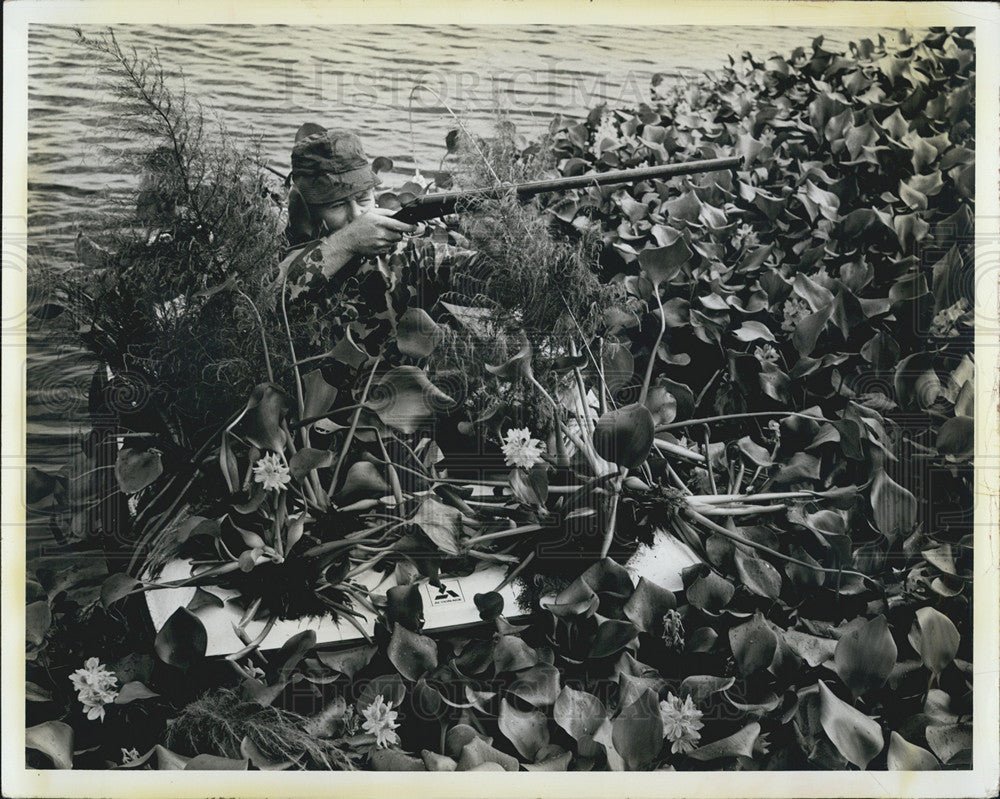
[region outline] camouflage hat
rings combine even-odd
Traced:
[[[379,181],[371,169],[368,159],[356,134],[345,130],[327,130],[313,123],[306,123],[298,130],[291,157],[293,182],[305,201],[311,205],[326,205],[335,203],[379,185]]]

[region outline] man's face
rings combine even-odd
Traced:
[[[323,206],[317,211],[318,220],[330,233],[335,232],[343,228],[359,216],[369,211],[375,207],[375,198],[374,189],[369,189],[333,204]]]

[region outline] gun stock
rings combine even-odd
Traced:
[[[697,160],[680,163],[588,174],[578,176],[513,184],[504,184],[498,187],[460,192],[446,192],[419,196],[406,203],[392,217],[411,224],[454,213],[459,209],[473,207],[486,200],[498,198],[509,192],[514,192],[519,200],[524,201],[538,194],[599,186],[632,183],[640,180],[736,169],[742,164],[742,157],[737,157]]]

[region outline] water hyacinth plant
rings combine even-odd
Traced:
[[[253,376],[231,407],[174,425],[172,413],[117,414],[110,498],[131,497],[125,562],[115,561],[82,605],[67,603],[64,585],[47,574],[29,592],[30,756],[62,767],[565,771],[964,768],[972,757],[971,516],[956,512],[930,525],[929,508],[971,508],[973,432],[972,267],[975,50],[971,29],[935,30],[896,48],[864,39],[843,53],[828,52],[820,39],[785,56],[745,57],[693,82],[656,81],[640,108],[595,108],[585,120],[555,119],[542,142],[521,142],[508,126],[489,142],[456,132],[447,151],[465,165],[455,178],[490,185],[525,173],[570,175],[695,158],[741,156],[735,171],[578,190],[522,207],[501,195],[485,216],[427,226],[421,237],[481,252],[483,259],[455,263],[447,290],[377,303],[363,272],[348,289],[276,256],[192,293],[181,316],[192,330],[218,323],[252,350]],[[474,598],[482,626],[431,635],[425,628],[420,585],[471,573],[485,563],[507,568],[503,582]],[[634,552],[660,535],[679,540],[697,557],[674,591],[625,567]],[[328,613],[359,630],[358,645],[330,650],[306,629],[276,651],[259,649],[277,620]],[[244,648],[221,659],[206,658],[205,608],[221,603],[206,586],[235,591]],[[172,586],[200,589],[155,633],[114,636],[115,626],[143,611],[140,595]],[[107,652],[58,684],[48,682],[51,668],[75,669],[86,657],[64,641],[72,626],[107,637]],[[36,474],[29,499],[86,527],[58,479]],[[83,752],[73,741],[93,731],[49,709],[76,701],[106,736]],[[140,708],[156,719],[134,756],[120,728]],[[495,266],[519,254],[511,275],[530,274],[533,290],[517,293]],[[501,590],[515,581],[532,611],[512,619]],[[243,309],[227,322],[210,310],[222,291]],[[179,558],[191,563],[191,577],[161,580],[162,567]],[[375,571],[395,578],[389,590],[366,589],[358,577]],[[448,180],[438,173],[393,195],[433,191]],[[114,297],[125,284],[111,262],[102,279]],[[935,469],[926,485],[912,463]],[[154,369],[142,378],[166,391]]]

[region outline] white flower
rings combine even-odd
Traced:
[[[807,301],[795,296],[786,300],[783,306],[783,320],[781,326],[782,330],[790,332],[795,330],[799,321],[813,312]]]
[[[663,618],[664,628],[663,639],[667,646],[674,649],[682,649],[684,645],[684,629],[681,616],[675,609],[669,609]]]
[[[675,753],[692,751],[702,735],[698,731],[704,726],[700,720],[703,714],[695,706],[690,695],[683,701],[668,692],[667,700],[659,703],[661,717],[664,729],[664,737],[672,743],[671,751]]]
[[[776,349],[770,344],[764,344],[764,345],[756,347],[754,354],[758,361],[763,364],[768,363],[775,363],[780,360],[780,355]]]
[[[121,748],[122,756],[122,765],[127,765],[139,759],[140,754],[136,748],[129,749],[123,748]]]
[[[82,703],[87,714],[88,719],[92,720],[100,718],[103,723],[105,712],[105,705],[113,702],[119,693],[114,688],[117,683],[117,676],[106,669],[96,656],[85,661],[84,668],[76,670],[69,678],[78,693],[78,699]]]
[[[400,739],[395,730],[399,726],[396,722],[397,712],[392,710],[392,701],[386,703],[381,693],[369,706],[362,711],[365,720],[362,726],[363,730],[376,736],[376,745],[385,748],[400,744]]]
[[[542,461],[542,455],[544,451],[541,441],[530,437],[530,431],[526,428],[520,429],[509,429],[501,448],[505,457],[505,463],[509,466],[516,466],[529,470],[536,464]]]
[[[264,490],[284,490],[286,484],[290,482],[291,478],[288,467],[282,463],[277,454],[269,454],[259,459],[253,468],[254,480],[263,485]]]

